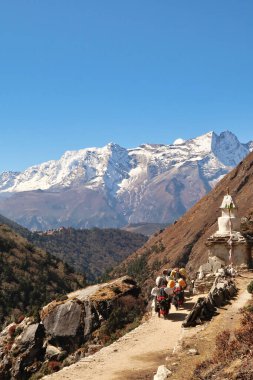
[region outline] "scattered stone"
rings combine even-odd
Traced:
[[[45,358],[49,360],[57,360],[59,355],[61,354],[61,350],[59,348],[52,345],[48,345],[46,349]]]
[[[213,285],[215,279],[215,275],[214,273],[210,273],[207,275],[203,276],[203,278],[199,279],[200,278],[196,279],[194,283],[193,294],[201,294],[209,292]]]
[[[153,380],[165,380],[169,378],[172,374],[172,373],[165,365],[161,365],[160,367],[159,365],[157,372],[154,377]]]
[[[194,356],[195,355],[199,355],[199,351],[198,353],[197,349],[193,348],[194,349],[189,349],[188,352],[188,354]]]

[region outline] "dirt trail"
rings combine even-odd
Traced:
[[[163,363],[165,358],[174,347],[179,339],[182,332],[181,325],[188,312],[192,307],[197,297],[186,299],[185,308],[177,311],[172,305],[170,315],[168,320],[160,319],[156,315],[152,315],[149,320],[140,325],[139,327],[127,334],[109,346],[102,349],[93,355],[83,359],[77,363],[65,368],[59,372],[43,378],[49,380],[55,380],[59,379],[64,380],[119,380],[150,379],[150,373],[156,372],[158,366]]]
[[[186,300],[185,309],[176,311],[173,306],[168,320],[159,319],[156,315],[152,315],[149,320],[145,322],[137,328],[109,346],[102,349],[95,354],[83,359],[77,363],[63,369],[55,374],[44,377],[45,380],[151,380],[159,365],[165,364],[165,358],[171,355],[173,349],[177,344],[180,338],[192,337],[194,346],[199,345],[198,350],[204,354],[187,359],[183,356],[188,369],[188,375],[181,371],[173,371],[173,379],[190,379],[189,375],[192,371],[197,362],[205,358],[206,353],[210,352],[213,347],[216,334],[226,328],[232,328],[239,322],[239,316],[238,311],[247,301],[251,295],[245,290],[250,278],[239,278],[238,283],[240,290],[237,299],[231,302],[231,304],[219,310],[220,314],[203,327],[199,326],[195,328],[187,329],[181,329],[182,322],[196,300],[199,296],[194,297]],[[178,359],[171,357],[171,363]]]

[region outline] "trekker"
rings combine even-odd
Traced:
[[[172,300],[173,296],[173,289],[175,285],[175,281],[171,280],[170,280],[167,285],[161,285],[160,287],[156,286],[151,290],[151,294],[154,298],[154,302],[155,312],[157,312],[159,318],[161,314],[162,315],[166,318],[167,318]]]
[[[183,267],[179,269],[179,274],[181,279],[182,278],[185,282],[187,278],[187,273],[184,267]]]
[[[163,286],[165,286],[166,287],[168,283],[168,276],[167,278],[168,271],[166,268],[164,271],[163,269],[162,275],[157,277],[155,282],[156,282],[157,287],[159,288]]]
[[[181,277],[176,283],[173,290],[174,295],[173,298],[172,302],[176,309],[178,310],[178,308],[183,306],[184,300],[184,288],[186,287],[186,283],[185,282]]]
[[[181,275],[179,271],[179,267],[178,269],[177,267],[173,269],[171,273],[171,277],[176,281],[181,277]]]

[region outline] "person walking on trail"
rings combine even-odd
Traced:
[[[176,307],[177,311],[179,307],[183,307],[184,299],[185,301],[184,294],[184,290],[186,287],[186,282],[182,279],[184,278],[179,278],[177,282],[176,282],[173,290],[174,294],[172,304]]]
[[[155,282],[157,287],[159,288],[163,286],[167,287],[168,282],[168,278],[167,273],[168,275],[168,271],[166,268],[164,271],[163,269],[162,275],[161,275],[157,277]]]
[[[170,275],[173,280],[177,281],[181,276],[180,271],[179,273],[179,268],[175,267],[177,268],[175,268],[171,271],[171,275]]]
[[[179,273],[180,277],[181,278],[186,282],[188,276],[187,275],[186,269],[183,267],[179,269]]]
[[[156,286],[151,290],[151,294],[154,298],[153,302],[153,306],[159,317],[162,315],[166,318],[167,318],[172,300],[173,298],[173,289],[175,285],[175,281],[171,280],[167,283],[167,279],[166,281],[166,285],[161,283],[164,280],[158,279],[157,281],[158,285],[162,284],[160,287]]]

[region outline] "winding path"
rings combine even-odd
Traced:
[[[186,300],[185,308],[177,311],[172,305],[168,321],[153,314],[148,320],[109,346],[103,348],[98,352],[86,358],[82,359],[78,362],[52,375],[47,376],[42,379],[51,380],[125,380],[150,379],[150,373],[156,372],[157,368],[164,360],[175,346],[182,333],[181,325],[188,311],[193,305],[196,297]]]
[[[134,330],[124,336],[109,346],[103,348],[95,354],[81,360],[77,363],[65,368],[54,374],[44,377],[45,380],[149,380],[153,378],[152,374],[156,372],[158,366],[165,363],[165,358],[170,355],[185,331],[190,335],[195,335],[197,331],[193,329],[187,330],[181,328],[182,322],[196,300],[200,296],[193,296],[195,297],[186,299],[185,308],[177,311],[172,306],[169,318],[168,320],[160,319],[155,315],[151,315],[149,319]],[[240,290],[236,300],[232,301],[224,310],[220,310],[220,315],[207,325],[205,331],[209,332],[214,339],[218,331],[228,327],[233,328],[238,323],[239,317],[238,310],[245,305],[251,296],[246,290],[247,283],[253,279],[253,275],[251,272],[248,278],[242,276],[237,280]],[[185,374],[180,374],[180,379],[186,379]]]

